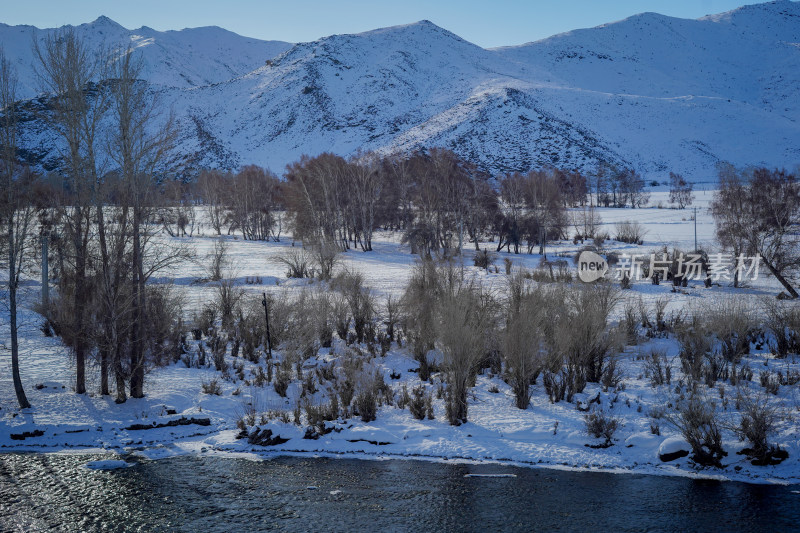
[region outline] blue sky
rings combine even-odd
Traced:
[[[651,11],[671,16],[693,18],[729,10],[749,2],[742,0],[498,0],[491,1],[465,0],[395,0],[391,1],[367,0],[285,0],[281,1],[231,0],[136,0],[129,2],[102,0],[71,1],[57,0],[0,0],[0,22],[8,24],[29,24],[41,27],[53,27],[92,21],[101,15],[106,15],[126,27],[137,28],[145,25],[160,30],[216,25],[246,36],[295,42],[307,41],[335,33],[351,33],[428,19],[474,43],[486,47],[520,44],[570,30],[615,21],[640,12]]]

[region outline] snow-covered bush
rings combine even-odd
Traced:
[[[473,261],[475,267],[484,269],[488,271],[491,266],[493,265],[496,260],[496,254],[484,248],[485,249],[476,251],[474,257]]]
[[[338,245],[333,242],[323,240],[311,247],[311,255],[315,271],[316,277],[323,281],[331,280],[335,268],[339,261],[339,257],[340,249]]]
[[[606,282],[590,285],[583,285],[566,291],[568,314],[561,317],[561,327],[556,339],[560,342],[561,353],[565,354],[566,364],[575,366],[585,377],[587,382],[600,382],[612,353],[619,348],[620,342],[617,331],[609,329],[608,320],[620,297],[614,286]]]
[[[588,434],[596,438],[605,438],[604,446],[611,446],[613,435],[621,425],[619,420],[609,415],[601,409],[596,409],[591,412],[584,415],[584,419],[586,428]]]
[[[333,395],[328,403],[320,403],[316,404],[310,401],[303,403],[308,425],[314,427],[318,433],[326,433],[325,421],[333,421],[339,418],[339,405],[337,395]]]
[[[433,260],[421,260],[415,266],[400,302],[403,314],[401,321],[405,335],[411,345],[411,349],[414,357],[420,365],[419,372],[420,379],[424,381],[428,380],[430,372],[427,354],[434,347],[436,338],[435,303],[442,291],[443,279],[443,273]]]
[[[760,372],[759,377],[761,385],[764,388],[765,392],[775,395],[777,395],[779,391],[780,386],[780,382],[779,377],[767,370]]]
[[[453,426],[467,421],[467,393],[474,379],[478,364],[484,353],[485,340],[484,332],[487,327],[491,327],[493,321],[489,316],[486,296],[479,287],[467,283],[450,287],[437,303],[437,323],[436,344],[443,356],[442,367],[447,385],[446,392],[446,408],[448,420]]]
[[[424,385],[418,385],[412,390],[408,405],[409,406],[409,410],[413,417],[418,420],[422,420],[425,419],[427,407],[430,401],[430,394],[426,392]]]
[[[703,313],[706,326],[709,332],[714,335],[719,345],[719,352],[727,362],[738,363],[740,358],[750,352],[750,334],[754,327],[754,321],[746,303],[739,298],[730,297],[718,300],[715,304],[706,307]]]
[[[266,342],[265,335],[265,317],[263,307],[259,299],[254,298],[248,301],[244,299],[239,309],[239,314],[235,329],[235,334],[241,345],[242,356],[250,362],[257,363],[259,359],[259,355],[258,348]]]
[[[286,325],[285,337],[280,345],[284,353],[284,357],[295,363],[302,361],[316,354],[320,346],[318,329],[320,324],[317,311],[316,299],[312,291],[302,290],[298,296],[288,301],[288,315]]]
[[[784,358],[791,353],[800,353],[800,307],[793,304],[788,304],[772,299],[764,299],[763,304],[766,316],[765,326],[771,334],[770,346],[777,357]]]
[[[712,348],[712,339],[708,332],[702,319],[696,314],[690,319],[677,328],[675,333],[676,339],[680,345],[680,352],[679,354],[684,375],[689,379],[696,382],[701,380],[703,376],[704,361]]]
[[[354,404],[354,410],[356,415],[360,416],[363,422],[367,422],[374,421],[377,416],[377,398],[374,392],[370,388],[362,391],[355,397]]]
[[[652,350],[646,357],[644,364],[644,374],[649,379],[652,386],[655,387],[666,384],[671,384],[671,376],[672,378],[671,366],[666,356],[666,352],[662,350]]]
[[[310,253],[303,247],[292,247],[283,254],[277,257],[276,261],[287,268],[286,276],[289,278],[304,278],[311,277],[311,270],[312,258]]]
[[[510,279],[510,297],[507,303],[506,324],[502,337],[502,351],[505,364],[506,379],[514,392],[516,408],[526,409],[530,401],[530,386],[543,368],[545,355],[542,337],[543,331],[542,323],[548,303],[548,294],[541,288],[531,289],[524,278],[513,275]]]
[[[277,394],[282,397],[286,397],[287,390],[290,383],[292,374],[291,371],[291,364],[285,360],[279,364],[275,372],[273,383],[274,388]]]
[[[221,395],[222,391],[219,382],[216,378],[212,378],[211,380],[207,381],[203,380],[201,383],[201,389],[204,394],[217,395]]]
[[[739,399],[739,403],[741,407],[741,417],[739,425],[736,430],[740,437],[747,440],[750,445],[749,455],[758,460],[766,459],[770,451],[767,439],[774,429],[778,419],[778,412],[777,408],[766,394],[755,394],[744,391]]]
[[[372,291],[364,286],[363,274],[345,270],[332,279],[331,287],[340,292],[346,302],[350,315],[353,319],[353,327],[356,338],[356,342],[361,343],[366,340],[371,342],[375,339],[366,339],[366,334],[374,318],[376,305]]]
[[[615,228],[616,232],[615,237],[615,241],[631,244],[639,245],[643,244],[643,239],[647,232],[643,225],[637,221],[624,220],[616,223]]]
[[[722,446],[721,430],[716,411],[716,404],[708,398],[697,391],[682,400],[678,400],[675,413],[666,415],[666,419],[678,429],[692,448],[694,460],[699,464],[719,467],[721,459],[727,455]]]
[[[207,279],[214,282],[222,280],[229,265],[228,250],[228,244],[224,239],[219,238],[214,241],[213,249],[207,254]]]

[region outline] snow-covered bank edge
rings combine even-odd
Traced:
[[[126,461],[126,467],[133,467],[140,461],[157,461],[185,457],[196,457],[222,459],[237,459],[253,461],[268,461],[282,457],[293,457],[311,459],[339,459],[381,461],[422,461],[443,464],[474,465],[494,465],[502,467],[541,469],[581,473],[595,473],[625,475],[641,475],[663,477],[677,477],[695,480],[704,480],[762,485],[800,486],[800,478],[782,479],[771,477],[760,477],[708,468],[695,471],[681,469],[667,463],[658,464],[654,463],[642,464],[629,468],[596,464],[583,466],[539,461],[509,460],[460,456],[437,456],[414,453],[409,454],[362,450],[358,451],[340,451],[316,449],[269,449],[256,446],[240,445],[229,447],[209,447],[200,441],[177,443],[169,449],[162,446],[151,448],[124,450],[116,450],[93,447],[65,449],[45,446],[34,448],[29,446],[7,447],[0,449],[0,461],[5,454],[26,453],[61,455],[103,455],[113,458],[108,460],[117,462]],[[110,470],[110,468],[94,468],[90,465],[103,463],[97,459],[87,462],[86,468],[98,470]]]

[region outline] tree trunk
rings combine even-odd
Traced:
[[[770,271],[783,286],[791,296],[792,298],[796,299],[800,296],[797,292],[785,278],[782,274],[777,271],[773,265],[761,254],[761,257],[767,267]]]
[[[104,348],[100,350],[101,365],[100,367],[101,389],[101,395],[110,395],[108,378],[109,372],[109,358],[107,349]]]
[[[22,384],[19,369],[18,337],[17,326],[17,304],[16,300],[17,292],[17,282],[16,261],[14,231],[14,216],[13,211],[9,216],[8,236],[9,256],[9,294],[10,316],[11,349],[12,355],[12,375],[15,392],[20,408],[29,408],[30,404],[25,394]]]
[[[83,208],[77,206],[75,213],[76,218],[75,235],[76,256],[74,310],[74,330],[75,340],[74,345],[76,360],[76,394],[82,394],[86,393],[85,374],[85,361],[86,351],[85,347],[84,316],[85,303],[87,298],[85,277],[86,269],[86,250],[83,245]]]
[[[140,228],[141,207],[134,207],[133,212],[133,301],[134,311],[133,315],[131,363],[130,394],[131,398],[140,398],[144,396],[143,390],[144,376],[144,352],[142,340],[143,333],[142,328],[143,314],[143,302],[144,298],[143,291],[141,244]]]

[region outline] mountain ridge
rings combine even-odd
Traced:
[[[95,30],[123,34],[149,54],[147,79],[180,120],[179,154],[193,154],[197,165],[227,168],[253,163],[279,170],[302,155],[328,151],[348,156],[368,149],[387,154],[434,146],[448,147],[494,174],[551,165],[590,171],[600,162],[632,166],[649,178],[663,179],[669,171],[681,172],[693,181],[710,181],[720,160],[740,165],[792,166],[800,160],[800,36],[800,3],[783,0],[687,20],[647,12],[593,28],[575,30],[517,46],[484,49],[427,20],[354,34],[331,35],[314,41],[267,47],[214,27],[149,34],[147,29],[127,30],[103,16],[93,22]],[[210,31],[216,38],[208,51],[197,43]],[[22,137],[31,144],[48,144],[31,130]],[[239,48],[249,50],[246,61],[231,60]],[[172,63],[190,61],[176,76]]]

